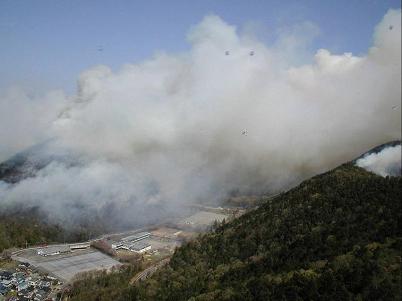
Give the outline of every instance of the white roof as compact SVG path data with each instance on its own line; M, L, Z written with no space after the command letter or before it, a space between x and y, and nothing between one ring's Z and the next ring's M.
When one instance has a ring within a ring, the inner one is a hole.
M39 254L48 255L53 254L66 252L70 251L70 247L68 245L64 245L62 246L51 246L40 249L38 251Z
M136 251L140 251L146 248L151 246L149 242L147 241L137 241L139 242L132 243L127 245L127 247L131 250Z
M148 232L138 232L140 233L136 233L136 234L125 237L122 239L120 240L125 241L129 241L138 239L152 235Z

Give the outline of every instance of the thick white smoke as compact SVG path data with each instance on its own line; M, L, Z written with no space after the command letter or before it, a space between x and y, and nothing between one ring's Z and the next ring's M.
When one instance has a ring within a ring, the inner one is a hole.
M369 154L360 159L355 162L358 166L382 176L396 176L401 175L401 145L397 145L397 146L385 148L378 153Z
M390 140L401 139L401 10L390 10L375 30L373 46L366 55L358 57L348 53L336 55L324 49L317 50L312 64L294 65L304 59L307 50L302 38L309 40L319 31L309 23L297 28L296 34L285 32L275 45L268 46L246 34L238 34L235 27L229 25L216 16L207 16L201 23L190 30L188 39L192 46L189 52L174 55L162 53L147 61L134 65L125 65L118 73L105 66L99 66L82 73L77 94L62 111L48 110L58 116L44 136L56 138L48 148L68 150L80 163L72 166L61 163L53 164L33 178L25 180L16 185L4 185L0 190L1 202L9 204L20 202L39 204L46 210L62 215L63 209L73 202L80 203L87 207L103 208L110 202L132 208L131 214L135 219L142 207L148 203L176 205L196 201L216 201L235 190L241 193L280 190L309 176L328 169L353 158L373 146Z
M0 162L4 161L17 152L49 138L48 131L58 114L67 104L68 100L62 91L51 91L41 98L37 97L33 97L29 95L21 89L14 87L4 92L0 91L0 135L1 139L0 152Z

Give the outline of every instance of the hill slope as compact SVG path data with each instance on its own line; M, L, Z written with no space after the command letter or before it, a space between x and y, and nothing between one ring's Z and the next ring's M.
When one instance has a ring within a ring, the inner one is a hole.
M334 170L307 180L297 187L264 204L259 208L183 246L176 251L169 265L139 287L120 289L120 300L318 300L394 300L400 298L400 253L402 244L401 221L401 197L402 179L377 176L351 164L345 164ZM77 294L72 300L81 300Z
M5 249L13 247L23 247L38 244L59 241L63 241L63 231L61 227L57 225L53 225L45 222L40 218L40 214L34 208L30 210L22 210L11 212L0 212L0 253Z

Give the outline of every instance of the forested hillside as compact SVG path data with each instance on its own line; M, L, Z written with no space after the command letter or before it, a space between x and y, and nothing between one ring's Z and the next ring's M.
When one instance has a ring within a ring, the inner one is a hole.
M33 211L22 210L18 212L0 212L0 253L5 249L13 247L24 247L29 245L59 241L63 239L63 231L61 227L44 222L34 209Z
M48 217L42 213L36 208L23 208L20 206L16 206L4 211L0 211L0 253L6 249L14 247L22 247L59 242L74 242L85 241L94 236L106 233L107 229L98 217L90 219L85 223L76 224L74 228L67 228L63 227L59 224L50 221Z
M377 176L349 163L306 181L297 187L265 203L257 209L200 237L177 249L168 266L137 287L129 287L128 280L112 286L105 279L97 284L98 291L109 291L104 296L111 296L111 291L119 293L112 295L119 300L267 300L400 300L402 234L401 229L401 197L402 179ZM79 292L85 291L83 281L77 291L72 290L73 300L84 300ZM96 300L107 300L102 294L96 294ZM85 300L95 300L90 298L85 294Z

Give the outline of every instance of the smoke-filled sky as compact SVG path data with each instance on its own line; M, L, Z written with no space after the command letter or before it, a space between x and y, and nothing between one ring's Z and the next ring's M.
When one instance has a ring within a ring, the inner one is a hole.
M305 178L354 158L375 145L401 138L401 10L390 10L373 30L373 43L365 55L357 56L347 53L332 53L326 49L317 49L311 58L308 50L319 29L310 22L302 22L291 30L282 32L275 42L266 44L249 31L241 31L216 15L208 15L188 30L186 37L191 46L190 50L178 53L160 53L151 58L135 64L128 64L115 72L107 66L96 66L81 73L76 95L66 96L61 92L51 92L34 100L19 89L10 90L0 95L0 134L2 138L0 153L3 159L21 149L51 139L42 149L43 155L63 154L69 160L56 160L33 177L14 185L0 182L0 202L7 204L21 203L40 206L55 218L66 219L66 215L76 213L77 207L102 210L112 203L119 208L127 208L130 218L144 218L145 205L176 205L198 201L216 201L235 191L242 193L274 192L288 187Z

